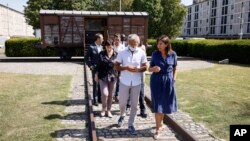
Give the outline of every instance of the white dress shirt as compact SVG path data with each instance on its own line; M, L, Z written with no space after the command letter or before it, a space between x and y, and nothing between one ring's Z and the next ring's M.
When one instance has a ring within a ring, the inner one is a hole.
M114 44L114 51L116 51L118 53L124 50L125 50L125 46L123 44L119 43L119 46L115 46Z
M130 48L128 48L118 53L118 55L116 61L117 62L121 64L121 66L130 66L138 68L141 68L142 66L142 64L147 63L147 59L146 54L142 49L136 48L136 50L132 53L133 52L128 49ZM130 72L126 70L122 71L121 70L120 82L125 85L128 86L137 86L141 84L142 82L142 72Z

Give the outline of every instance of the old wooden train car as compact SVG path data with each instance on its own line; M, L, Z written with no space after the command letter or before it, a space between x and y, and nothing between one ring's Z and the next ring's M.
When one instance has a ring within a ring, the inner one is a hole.
M115 33L125 34L126 36L130 34L134 33L139 35L143 43L146 43L146 39L148 38L148 12L121 12L99 11L74 11L52 10L40 10L40 24L41 30L42 46L48 48L46 47L56 48L60 50L62 58L71 58L71 51L76 48L81 48L85 51L87 49L89 44L94 42L94 35L97 33L101 33L104 35L104 39L112 39Z

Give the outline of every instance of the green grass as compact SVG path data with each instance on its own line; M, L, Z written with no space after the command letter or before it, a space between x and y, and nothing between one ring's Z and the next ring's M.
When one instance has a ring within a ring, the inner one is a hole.
M228 140L229 140L229 125L234 124L250 124L250 66L224 65L215 65L215 67L210 68L190 71L184 72L178 72L177 80L176 82L178 102L179 104L179 109L186 112L190 114L196 122L200 122L213 131L215 136ZM149 76L146 81L149 82Z
M0 73L0 136L0 140L13 141L44 141L53 140L53 138L50 134L54 132L62 126L59 119L49 120L44 118L48 116L54 114L63 114L65 107L61 105L47 105L42 102L47 102L65 100L69 94L71 77L69 76L58 76L36 75L13 74L5 73Z

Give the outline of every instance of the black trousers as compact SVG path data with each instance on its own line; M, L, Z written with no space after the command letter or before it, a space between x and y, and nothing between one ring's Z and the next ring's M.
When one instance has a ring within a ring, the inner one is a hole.
M115 96L118 96L119 90L120 76L120 71L118 71L118 75L116 85L115 92Z
M139 103L140 111L141 113L145 113L146 111L144 99L145 94L144 93L144 83L141 84L141 89L139 97ZM130 104L128 99L127 109L128 108L130 108Z
M92 71L92 75L93 85L93 103L101 102L101 93L99 83L98 83L94 80L96 72L94 71Z

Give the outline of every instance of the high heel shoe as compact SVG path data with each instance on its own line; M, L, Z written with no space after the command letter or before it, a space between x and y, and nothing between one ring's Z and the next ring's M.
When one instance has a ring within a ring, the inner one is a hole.
M161 125L159 129L159 131L163 131L166 127L162 125Z
M105 115L105 111L102 111L100 114L101 117L104 117Z
M113 117L112 113L109 111L108 110L107 115L110 119L111 118Z

